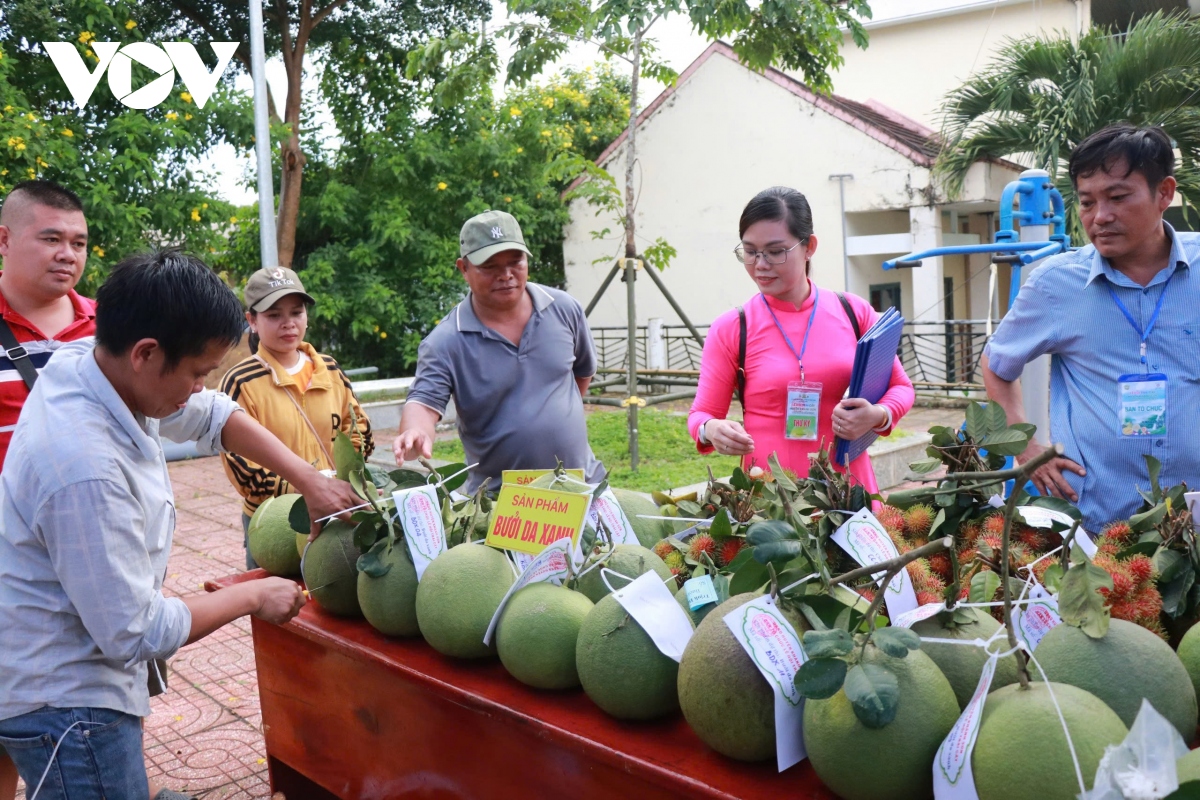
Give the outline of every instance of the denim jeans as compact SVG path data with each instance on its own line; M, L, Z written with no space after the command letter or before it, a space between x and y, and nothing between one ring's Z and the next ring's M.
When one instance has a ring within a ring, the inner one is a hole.
M251 517L242 512L242 518L244 533L244 540L246 564L247 571L259 568L251 555L249 550L248 537L248 529L251 519Z
M33 800L35 788L42 784L36 795L37 800L94 800L102 797L111 800L148 800L148 785L143 752L143 735L140 718L119 711L97 708L44 708L0 722L0 744L11 757L27 787L26 797ZM55 754L55 746L61 741Z

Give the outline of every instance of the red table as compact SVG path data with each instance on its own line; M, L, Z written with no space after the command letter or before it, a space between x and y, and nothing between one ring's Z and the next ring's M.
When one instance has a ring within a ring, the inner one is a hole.
M419 639L385 638L363 621L336 618L310 603L285 627L251 620L264 731L273 791L283 791L290 800L336 798L553 798L720 798L822 800L834 797L819 781L806 761L779 775L773 762L746 764L715 754L695 736L681 716L649 723L620 722L603 713L579 690L548 692L531 689L511 678L496 659L470 663L443 657ZM258 569L205 584L208 591L266 575Z

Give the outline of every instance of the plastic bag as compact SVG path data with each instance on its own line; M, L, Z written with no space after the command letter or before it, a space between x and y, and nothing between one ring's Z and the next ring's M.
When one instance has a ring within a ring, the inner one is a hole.
M1179 789L1176 767L1177 760L1188 752L1186 744L1176 728L1144 698L1137 717L1124 742L1107 748L1098 768L1092 790L1080 796L1081 800L1160 800Z

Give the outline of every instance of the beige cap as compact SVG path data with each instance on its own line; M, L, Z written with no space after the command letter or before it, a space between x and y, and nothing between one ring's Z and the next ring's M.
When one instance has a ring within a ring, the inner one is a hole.
M300 294L308 304L312 304L316 301L305 292L303 285L295 272L290 269L281 267L259 269L249 279L244 290L244 301L247 308L256 312L265 311L281 298L289 294Z

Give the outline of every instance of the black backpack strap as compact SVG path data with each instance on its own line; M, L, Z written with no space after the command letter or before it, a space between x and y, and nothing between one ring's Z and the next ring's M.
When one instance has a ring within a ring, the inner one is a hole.
M856 340L861 339L862 334L859 323L851 306L844 293L840 292L835 292L853 328Z
M745 404L744 395L745 397L746 375L745 369L746 363L747 335L747 324L745 312L743 307L737 306L739 321L739 339L738 358L736 374L737 388L737 397L744 410Z
M29 359L29 355L25 348L19 344L9 324L0 317L0 344L3 348L5 356L10 360L22 378L27 387L31 391L38 377L38 372Z

